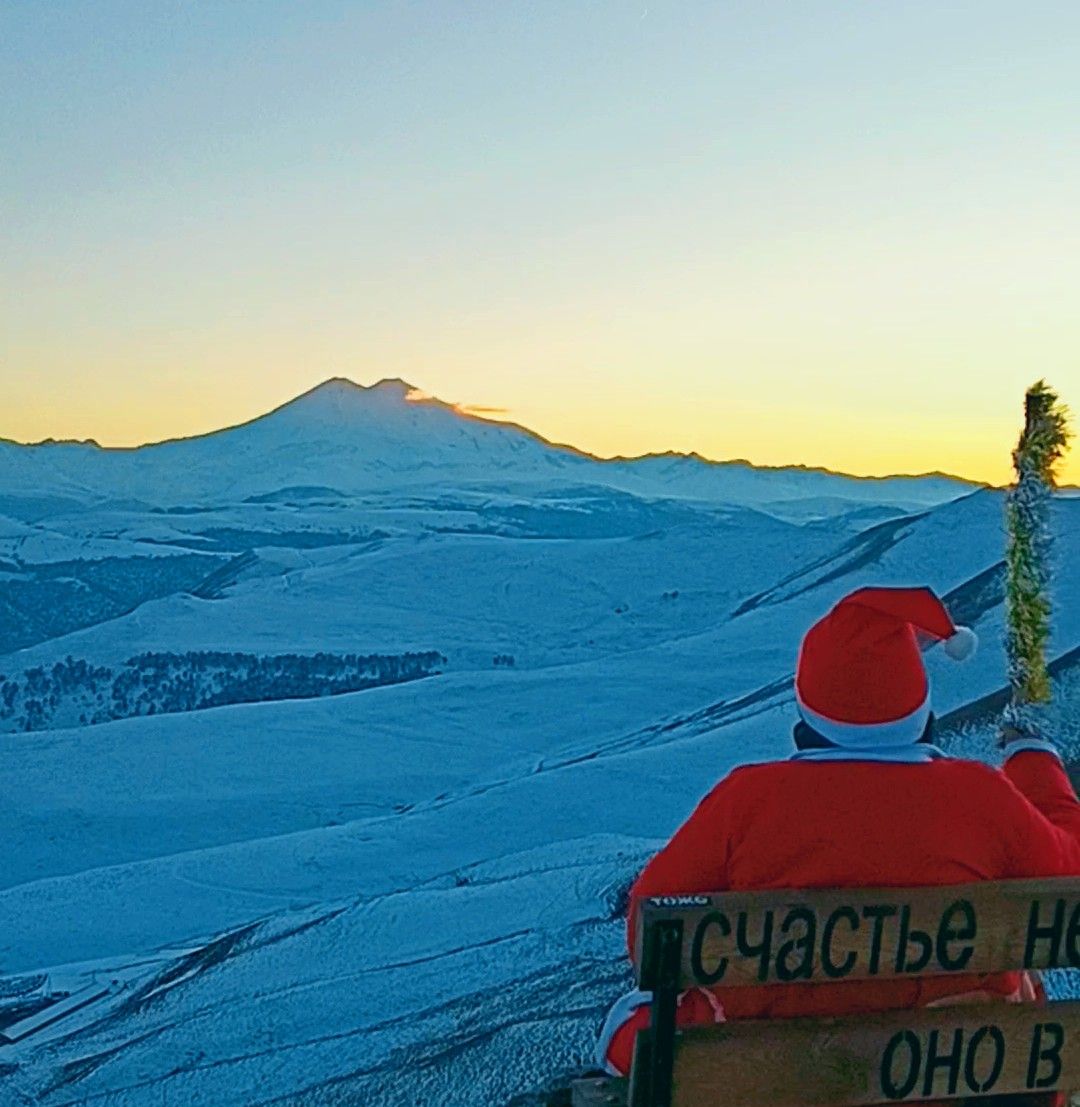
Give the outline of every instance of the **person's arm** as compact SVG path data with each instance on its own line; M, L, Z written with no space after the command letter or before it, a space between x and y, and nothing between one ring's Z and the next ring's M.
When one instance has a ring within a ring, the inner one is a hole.
M1052 747L1038 740L1012 742L1006 747L1007 759L1002 770L1019 794L1008 816L1014 832L1010 838L1010 876L1031 876L1080 875L1080 804L1059 757Z
M1014 750L1005 762L1004 771L1007 777L1050 822L1080 840L1080 803L1058 755L1051 749L1042 749L1033 742L1013 743Z
M730 778L726 778L707 795L662 850L657 853L643 870L631 888L627 918L627 941L630 958L634 958L637 908L641 899L657 895L702 893L723 890L727 888L728 824L728 787Z

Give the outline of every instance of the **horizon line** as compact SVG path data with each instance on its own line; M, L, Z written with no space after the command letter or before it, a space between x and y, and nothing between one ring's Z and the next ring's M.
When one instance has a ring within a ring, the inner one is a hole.
M129 445L107 445L93 438L81 439L48 437L32 443L0 435L0 444L29 449L69 446L80 446L105 452L130 453L222 435L263 421L329 387L344 385L359 391L368 392L394 385L406 392L406 402L441 407L452 411L460 418L492 426L504 427L519 431L552 448L566 451L601 464L623 464L664 458L694 460L708 466L743 466L762 471L796 471L833 476L860 481L917 480L948 480L982 489L1003 490L1012 486L939 470L877 474L860 474L804 462L775 464L755 462L747 458L712 459L696 451L664 450L632 455L616 454L606 457L568 443L555 442L529 427L509 419L491 418L477 413L476 407L444 401L399 377L381 378L370 385L362 385L348 377L334 375L259 415L212 430ZM1080 484L1057 485L1058 491L1080 491Z

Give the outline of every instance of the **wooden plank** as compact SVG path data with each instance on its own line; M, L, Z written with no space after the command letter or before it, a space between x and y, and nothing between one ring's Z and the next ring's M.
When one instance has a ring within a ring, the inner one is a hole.
M576 1080L571 1083L572 1103L573 1107L626 1107L627 1099L627 1080L610 1077L599 1077Z
M743 1021L689 1030L677 1035L673 1107L825 1107L1079 1088L1080 1084L1080 1001L1042 1007L990 1004L820 1020Z
M683 922L681 986L740 986L1002 971L1023 968L1080 967L1080 878L991 882L931 888L777 890L693 896L651 897L639 907L637 964L646 927L660 920L677 919Z

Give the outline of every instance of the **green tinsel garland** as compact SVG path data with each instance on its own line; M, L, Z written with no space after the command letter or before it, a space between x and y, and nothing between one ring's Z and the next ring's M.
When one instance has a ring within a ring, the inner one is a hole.
M1013 701L1006 716L1014 724L1026 720L1026 707L1048 703L1052 694L1046 662L1046 646L1049 635L1050 601L1049 597L1051 536L1049 506L1056 479L1055 469L1069 442L1068 411L1042 380L1027 390L1025 406L1025 426L1013 456L1017 482L1008 495L1006 511L1008 529L1007 568L1007 654Z

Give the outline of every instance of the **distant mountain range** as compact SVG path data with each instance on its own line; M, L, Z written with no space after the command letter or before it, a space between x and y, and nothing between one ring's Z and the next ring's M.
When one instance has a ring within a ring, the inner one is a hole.
M874 480L673 455L605 461L419 395L403 380L364 387L334 379L256 421L200 437L132 449L104 449L91 443L0 444L0 840L0 1104L156 1106L163 1103L409 1106L420 1094L428 1107L535 1105L567 1074L587 1067L603 1012L630 984L621 916L630 879L719 777L741 764L790 756L797 647L807 628L844 595L862 586L932 586L982 642L967 665L927 650L939 741L948 754L992 758L1007 681L1003 492L938 475ZM1080 750L1080 574L1080 496L1055 501L1052 666L1056 693L1044 726L1073 761Z
M0 512L23 519L22 500L102 504L114 500L162 507L235 502L293 489L348 496L421 486L477 486L596 485L641 495L765 508L797 502L802 517L837 515L862 505L914 510L950 500L982 486L942 474L865 479L806 467L768 468L741 461L713 462L697 456L671 453L605 460L548 440L521 426L472 416L445 402L425 396L406 381L391 378L367 387L336 377L263 416L244 424L203 435L133 448L104 448L92 442L46 442L30 445L0 440Z

